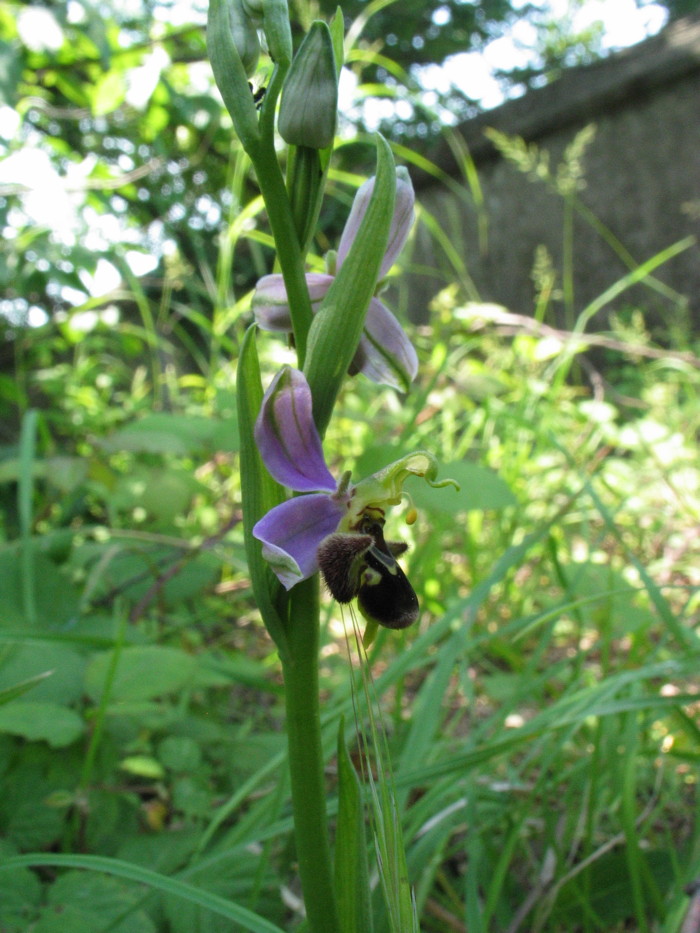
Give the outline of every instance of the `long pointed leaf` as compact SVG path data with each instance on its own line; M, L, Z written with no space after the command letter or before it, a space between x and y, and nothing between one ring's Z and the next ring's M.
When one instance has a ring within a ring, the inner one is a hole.
M342 933L372 933L371 894L369 875L363 804L360 784L344 740L344 719L341 719L338 736L339 805L337 823L335 853L335 882L339 916Z
M253 591L264 622L282 656L289 654L284 621L286 602L285 591L262 556L261 543L253 537L252 530L256 522L273 507L285 499L284 489L270 475L262 462L254 437L254 426L262 402L263 394L255 338L255 324L246 332L241 348L237 374L237 397L240 443L240 465L242 492L244 539Z
M41 867L46 866L83 869L102 872L148 886L166 895L178 897L209 910L236 923L241 929L255 933L283 933L281 928L237 903L178 879L166 876L147 868L118 859L99 856L43 853L6 857L0 864L0 871L21 867Z
M341 385L356 351L363 330L366 313L375 288L381 264L387 245L394 208L396 180L393 156L388 143L378 134L377 141L377 168L375 185L367 212L351 247L310 328L304 371L312 391L314 402L314 418L320 434L324 435Z

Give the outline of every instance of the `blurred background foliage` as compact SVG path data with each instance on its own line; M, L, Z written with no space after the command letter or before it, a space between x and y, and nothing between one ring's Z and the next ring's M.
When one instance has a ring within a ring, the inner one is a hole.
M200 328L185 327L185 319L209 316L223 225L236 216L247 228L237 247L227 300L242 296L269 261L259 219L249 215L242 219L243 205L254 211L254 189L214 92L204 45L205 5L159 2L94 5L73 0L42 5L6 3L0 11L0 94L4 148L0 177L0 211L4 232L0 263L1 325L5 331L0 369L6 372L15 324L22 326L31 310L35 321L71 314L111 284L123 318L142 321L147 306L166 336L175 332L193 343L188 352L203 351ZM504 93L553 77L562 66L590 58L601 51L601 31L596 25L577 33L571 17L562 19L534 5L491 0L479 4L402 2L399 17L394 2L347 3L343 10L354 41L349 60L351 98L343 108L343 140L335 160L338 170L362 171L371 167L370 150L361 144L368 120L396 142L433 136L447 119L454 124L478 109L478 90L454 85L426 93L421 87L424 66L444 63L453 53L480 49L517 23L529 23L532 65L501 69L500 78ZM294 5L302 23L334 6L300 2ZM331 206L324 214L325 230L336 231L342 223L342 212ZM667 0L671 15L682 8ZM372 95L372 111L361 103ZM266 83L264 67L255 82ZM350 144L358 132L360 145Z
M277 662L252 603L242 546L234 386L237 346L248 323L250 288L272 263L271 243L253 177L216 96L204 48L204 7L159 2L96 4L75 1L0 7L0 215L0 833L0 867L22 851L50 855L107 856L181 881L180 898L97 872L0 870L0 926L11 933L228 931L242 927L188 897L185 882L238 902L290 930L300 922L290 827ZM424 611L416 630L380 637L372 658L404 814L411 877L425 932L678 930L688 904L683 887L700 874L698 815L698 572L700 384L697 343L663 350L652 345L640 315L628 340L602 341L593 361L584 343L547 330L547 276L529 330L480 313L475 297L455 282L436 299L429 324L411 329L421 360L421 378L407 399L354 378L344 393L326 445L334 473L351 466L357 479L411 448L428 447L463 485L458 501L414 489L420 520L410 529L397 516L395 534L411 543L406 567ZM454 123L479 106L463 87L429 95L421 86L422 69L497 37L523 18L534 25L533 66L501 74L505 92L556 77L557 70L602 52L599 30L580 36L533 4L400 3L345 4L353 78L315 249L319 256L336 242L356 185L373 164L370 131L380 124L404 159L451 114ZM351 675L337 608L328 605L322 663L331 799L335 791L333 753L338 717L352 721ZM279 341L260 340L266 373L290 357ZM362 102L372 93L396 108L377 117ZM301 23L331 6L294 3ZM668 1L670 16L690 7Z

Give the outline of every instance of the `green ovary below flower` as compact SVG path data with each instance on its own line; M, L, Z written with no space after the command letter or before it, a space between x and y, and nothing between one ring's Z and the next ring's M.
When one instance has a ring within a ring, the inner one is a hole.
M264 396L255 431L256 442L267 469L278 482L300 494L271 509L254 527L252 534L262 542L264 555L287 590L320 569L332 595L344 604L356 597L365 618L392 628L404 628L418 618L418 604L415 593L395 559L406 546L385 541L383 531L386 510L401 502L403 484L410 475L423 476L431 486L457 485L450 480L436 482L437 464L431 454L421 451L406 456L353 486L348 472L337 483L325 464L321 441L313 421L311 393L303 373L286 366L276 376Z

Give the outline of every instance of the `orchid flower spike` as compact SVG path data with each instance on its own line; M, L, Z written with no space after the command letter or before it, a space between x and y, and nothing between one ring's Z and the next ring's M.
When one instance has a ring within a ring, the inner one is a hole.
M405 391L417 374L418 362L415 350L396 318L377 297L372 297L367 313L364 330L350 370L352 374L360 371L373 382L388 385ZM340 269L356 236L363 218L368 208L375 181L373 176L358 189L336 253L333 273L306 273L306 281L313 310L317 311L333 281L335 272ZM283 279L278 273L262 277L257 283L252 303L257 323L262 329L287 333L292 331L291 315ZM379 272L380 283L396 261L408 237L414 218L414 191L406 168L397 168L395 207L387 247Z
M253 528L253 535L262 542L263 555L287 590L321 569L330 591L341 603L358 597L361 610L370 619L393 628L402 628L417 619L418 605L413 589L394 559L406 546L384 541L383 530L386 509L401 502L403 485L409 475L423 476L431 486L457 485L451 480L436 482L437 464L433 455L423 451L410 454L354 485L350 481L350 472L344 473L336 483L325 462L320 438L313 421L311 391L302 372L287 366L278 373L265 394L255 428L256 443L268 471L278 482L299 494L272 508Z

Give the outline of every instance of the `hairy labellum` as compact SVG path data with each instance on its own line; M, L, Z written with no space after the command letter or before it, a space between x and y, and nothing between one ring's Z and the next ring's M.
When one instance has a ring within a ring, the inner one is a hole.
M322 541L317 552L318 562L328 589L339 602L346 603L357 597L360 610L367 619L392 629L404 629L417 620L419 609L417 597L410 583L395 558L406 550L406 544L385 541L383 533L383 520L364 518L357 532L331 534Z

